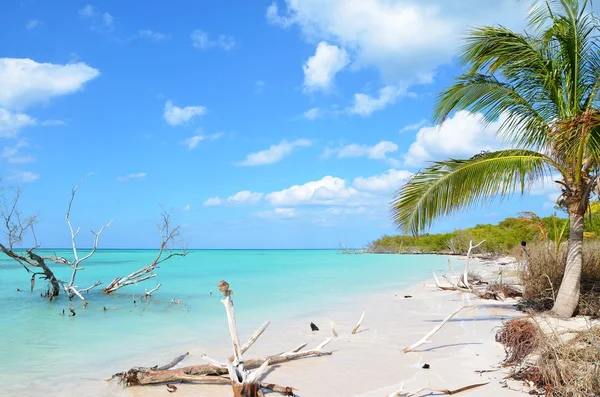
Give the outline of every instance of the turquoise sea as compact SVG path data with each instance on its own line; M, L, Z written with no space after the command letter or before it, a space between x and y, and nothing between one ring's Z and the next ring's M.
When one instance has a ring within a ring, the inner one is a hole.
M100 294L101 286L86 295L90 305L84 310L79 299L74 297L72 303L76 310L76 317L61 314L69 306L65 296L49 303L39 295L45 288L45 281L37 281L34 292L30 293L30 277L20 265L4 255L0 259L0 390L19 382L40 382L60 374L81 372L91 363L96 367L149 351L156 351L176 344L189 345L201 338L206 345L223 339L224 312L216 284L224 278L235 292L236 316L242 332L252 332L256 322L255 317L277 321L300 317L309 317L350 302L367 294L395 290L428 278L431 269L444 267L447 259L441 256L405 255L340 254L334 250L200 250L189 252L187 256L173 258L159 267L157 277L140 284L126 287L108 296ZM150 250L99 250L77 275L77 286L86 287L100 279L106 286L115 276L124 276L151 262L157 252ZM138 296L158 283L163 284L150 303L141 301ZM64 265L54 265L56 277L67 280L71 270ZM69 257L70 251L52 251L53 254ZM181 303L168 306L172 299Z

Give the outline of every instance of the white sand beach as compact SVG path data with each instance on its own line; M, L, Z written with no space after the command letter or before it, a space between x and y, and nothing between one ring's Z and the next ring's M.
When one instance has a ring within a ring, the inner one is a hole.
M426 387L454 390L475 383L488 383L481 387L461 393L466 396L517 396L524 387L514 381L506 387L505 377L508 372L499 365L504 357L503 347L494 341L495 333L504 320L523 315L514 309L515 300L499 301L485 301L464 293L437 290L429 280L404 290L358 298L352 305L325 312L321 315L284 324L272 320L272 324L246 354L245 358L258 358L290 350L307 341L310 349L332 335L330 324L334 320L338 336L324 349L334 352L331 356L311 357L271 367L264 381L296 388L298 396L359 396L364 397L387 396L399 389L404 381L404 389L410 391ZM179 366L203 363L199 356L206 354L217 359L231 354L231 345L225 344L217 346L190 346L190 355ZM178 386L177 396L231 396L231 387L183 384ZM165 385L122 389L113 380L104 392L108 395L152 396L166 394ZM423 345L408 353L403 353L403 349L420 339L448 315L468 301L473 305L459 313L431 338L431 343ZM472 260L472 269L489 277L497 271L502 260L484 262ZM169 361L181 352L175 350L148 354L149 365L156 360ZM351 336L351 331L363 311L367 312L358 333ZM463 267L462 257L452 259L457 270ZM313 333L308 325L312 321L321 328ZM424 391L416 396L429 395L429 391ZM250 335L240 335L244 341ZM429 369L422 369L424 364L429 364ZM258 320L256 328L263 323Z

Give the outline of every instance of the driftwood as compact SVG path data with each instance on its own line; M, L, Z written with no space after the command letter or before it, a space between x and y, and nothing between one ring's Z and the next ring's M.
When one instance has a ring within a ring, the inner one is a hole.
M219 285L219 289L224 295L223 303L226 310L234 354L222 363L205 355L201 357L207 364L192 365L178 368L173 368L187 357L188 353L179 356L164 366L144 367L133 367L126 371L115 374L109 379L116 379L124 386L139 386L168 383L185 382L204 384L214 384L231 385L235 396L254 397L260 395L262 389L268 390L286 395L293 396L293 388L260 381L269 366L283 363L305 357L331 355L332 353L323 349L333 338L329 338L311 350L302 351L307 344L303 344L290 351L259 359L243 359L243 355L263 333L270 323L266 322L251 336L245 344L241 345L239 341L231 297L233 293L226 282L222 281Z
M86 256L79 257L77 249L76 240L81 228L74 229L71 222L71 211L76 194L80 184L88 176L85 176L73 187L65 218L70 231L73 255L73 259L69 260L63 257L51 256L41 256L34 252L39 246L36 237L34 227L37 221L36 216L23 217L18 208L21 191L17 188L10 206L5 197L1 199L0 212L6 231L7 241L6 245L0 243L0 251L18 262L27 272L32 274L31 283L31 292L34 288L36 276L49 281L50 288L45 295L50 300L59 295L61 288L71 299L76 296L82 300L85 308L87 302L83 294L101 284L100 280L89 287L81 289L75 284L76 276L79 270L85 269L80 265L95 254L101 234L112 222L102 226L98 232L92 232L94 236L93 248ZM71 276L68 282L58 279L54 274L49 265L51 263L60 264L69 266L72 270ZM26 233L31 233L35 245L24 253L15 252L13 248L16 244L21 244ZM31 268L38 268L42 271L35 271Z
M102 294L109 294L129 285L134 285L157 276L154 272L159 266L159 265L175 256L184 256L187 254L185 250L182 252L173 252L170 248L171 244L180 240L180 227L171 228L171 222L169 213L163 211L162 216L162 221L158 226L161 237L161 242L158 254L152 263L124 277L116 277L107 287L102 290ZM167 250L168 254L163 256ZM158 287L149 293L154 292Z
M351 333L352 334L356 334L361 324L364 319L366 312L363 311L363 312L357 324L353 329Z
M476 388L483 386L488 384L490 382L469 385L456 389L452 390L446 389L436 389L428 387L423 388L412 391L408 391L404 390L404 381L399 390L389 395L388 397L411 397L419 394L424 391L428 391L436 393L441 393L447 395L453 395Z
M410 346L404 349L403 352L406 353L411 351L425 343L429 343L428 339L436 333L453 317L465 308L470 306L466 305L460 307L456 310L450 314L439 324L435 327L427 334L421 339Z

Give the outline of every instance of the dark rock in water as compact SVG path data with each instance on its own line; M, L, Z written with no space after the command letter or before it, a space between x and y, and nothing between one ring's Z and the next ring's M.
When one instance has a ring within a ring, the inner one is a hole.
M412 296L410 295L405 295L404 298L412 298Z
M422 368L425 369L430 369L430 365L426 363L425 363Z
M311 322L310 325L312 331L319 331L319 329L315 324Z

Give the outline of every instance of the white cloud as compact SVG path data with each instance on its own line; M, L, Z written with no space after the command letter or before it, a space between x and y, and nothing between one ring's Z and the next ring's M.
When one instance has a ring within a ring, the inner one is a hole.
M191 34L192 44L195 48L199 49L204 50L208 49L212 47L216 44L215 42L210 40L208 35L206 32L196 29Z
M61 120L45 120L40 123L40 125L45 126L65 126L66 124L67 123Z
M253 192L246 190L244 190L239 192L224 199L222 199L218 196L207 199L203 204L205 206L236 205L255 204L259 202L264 195L261 193Z
M182 143L187 146L189 150L193 150L197 147L199 143L205 140L216 140L222 137L224 133L214 133L216 134L206 135L200 135L202 134L195 135L184 140Z
M205 137L201 135L196 135L191 137L184 140L184 144L188 147L189 150L192 150L197 147L197 146L201 141L205 139Z
M291 142L284 140L278 144L270 146L268 149L253 153L248 154L245 160L241 161L236 165L245 166L254 166L272 164L280 161L292 153L295 148L308 147L312 144L308 139L299 139Z
M30 183L35 181L40 178L38 177L41 176L37 173L29 171L14 171L6 177L7 180L14 181L18 183Z
M29 155L26 155L22 156L12 156L7 158L7 162L13 164L24 164L31 163L35 162L35 157Z
M41 21L36 19L28 20L25 26L27 30L32 30L41 25L42 23Z
M303 117L309 120L314 120L320 117L322 114L321 110L319 108L313 107L315 108L312 108L303 113Z
M302 185L295 185L289 188L267 194L265 198L269 203L275 206L291 206L303 204L327 204L331 205L343 203L347 203L348 199L356 197L360 195L358 191L352 187L346 185L346 180L339 178L330 176L326 176L320 180L308 182Z
M83 63L68 64L64 65L47 63L39 63L30 59L8 58L0 58L0 106L12 109L21 109L34 104L46 102L52 97L69 94L82 89L85 83L95 78L100 74L98 70Z
M500 23L519 30L525 23L529 4L512 0L500 0L483 4L480 0L331 0L325 2L320 0L276 0L266 9L266 17L271 23L285 27L296 24L308 42L327 41L352 52L356 67L377 68L388 83L395 83L399 81L416 82L428 79L438 66L451 62L464 35L467 26ZM278 8L278 4L286 4L283 10Z
M138 37L141 38L147 39L158 42L161 41L165 40L168 36L165 34L158 32L153 31L148 29L143 29L145 30L139 30L138 33Z
M36 120L26 114L20 113L14 113L4 108L0 108L0 138L11 138L16 136L22 128L32 126L37 124Z
M392 153L397 151L398 145L392 142L383 140L373 146L353 144L340 147L337 151L337 157L340 158L366 157L372 159L387 159L387 154Z
M255 215L261 218L270 219L281 219L281 218L285 219L294 218L298 216L296 209L292 208L276 208L273 210L257 212Z
M382 193L389 193L395 191L402 185L403 185L412 174L410 171L391 169L382 174L369 177L358 177L354 179L353 186L359 190Z
M354 102L352 106L349 110L350 112L364 117L395 103L399 97L408 94L404 87L399 85L395 86L387 85L380 89L378 93L378 97L374 97L363 93L356 93L354 96Z
M191 210L191 206L188 204L183 207L183 211L188 212Z
M350 63L350 59L346 51L323 41L319 43L313 56L309 58L303 67L304 73L304 91L309 92L319 90L327 91L331 88L335 75Z
M206 200L203 204L205 206L218 206L223 204L223 200L217 196L216 197L212 197Z
M271 23L286 28L290 26L295 22L293 18L287 17L280 15L278 6L274 0L273 3L267 8L266 15L267 20Z
M225 35L220 35L217 41L217 45L221 48L226 51L228 51L234 48L236 44L236 43L235 39L231 36Z
M427 120L424 119L416 123L407 125L400 129L399 131L401 134L405 132L414 131L418 130L423 127L427 124Z
M124 181L134 179L142 179L146 177L148 175L144 172L141 172L137 173L132 173L122 176L117 177L117 180L120 181Z
M206 114L206 108L203 106L189 106L182 108L174 105L171 101L166 101L165 107L163 116L166 122L172 126L176 126L184 124L188 122L193 118Z
M94 7L92 5L88 4L86 6L79 10L79 14L80 18L84 19L88 19L93 17L96 15L96 11Z
M448 119L441 125L421 128L416 135L416 141L412 143L404 157L404 164L411 166L421 166L429 161L446 159L450 157L459 158L468 158L484 150L496 150L505 147L500 138L496 134L504 119L502 115L498 121L491 123L486 129L482 122L484 118L479 114L474 114L467 111L459 111L452 117Z
M192 42L192 47L202 50L207 50L213 47L217 46L222 49L226 51L233 49L236 45L235 39L231 36L225 35L221 35L215 40L210 39L208 33L198 29L196 29L190 35Z
M25 139L21 139L16 142L14 146L5 146L0 153L0 159L7 159L8 162L14 162L10 160L16 158L22 148L25 148L29 146L29 142Z
M106 12L105 11L102 18L105 26L110 27L112 27L114 18L113 19L112 15Z

